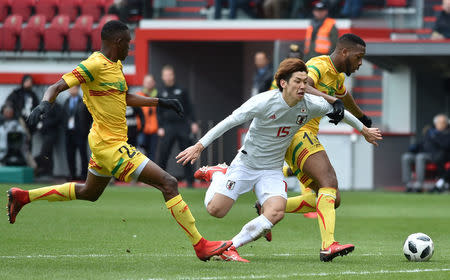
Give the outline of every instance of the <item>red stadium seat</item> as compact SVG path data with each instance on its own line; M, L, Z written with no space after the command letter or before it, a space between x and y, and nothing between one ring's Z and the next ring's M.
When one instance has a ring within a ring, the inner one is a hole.
M84 1L81 5L81 14L84 15L91 15L93 18L94 22L98 22L100 18L105 12L104 8L105 6L105 0L92 0L88 1Z
M10 5L10 0L0 0L0 22L3 22L6 18L8 14L8 10Z
M70 19L71 23L75 21L79 14L79 9L81 4L81 0L61 0L58 7L59 14L68 15Z
M53 19L56 14L57 9L59 5L60 0L37 0L35 7L36 14L40 14L45 15L48 22L49 22Z
M45 28L46 19L45 15L35 15L30 18L26 27L24 27L21 33L21 49L27 51L36 51L40 50L41 39L43 35Z
M11 10L12 14L17 14L22 16L24 22L28 21L29 17L31 16L32 8L35 4L35 0L11 0L10 5L11 3Z
M89 15L85 15L77 18L77 19L74 25L70 30L68 38L69 48L70 51L88 51L89 49L88 43L88 39L92 32L93 17Z
M389 7L406 7L407 5L407 0L386 0L386 6Z
M2 37L3 45L3 49L5 50L12 51L16 50L16 46L17 40L21 32L23 19L21 15L12 15L7 17L2 29L3 29L3 39Z
M109 14L102 17L98 25L92 32L92 50L96 51L101 49L101 30L106 22L113 20L118 20L118 16Z
M48 51L60 51L64 50L64 40L68 34L70 21L69 16L65 15L60 15L55 17L52 21L50 25L44 32L44 49Z

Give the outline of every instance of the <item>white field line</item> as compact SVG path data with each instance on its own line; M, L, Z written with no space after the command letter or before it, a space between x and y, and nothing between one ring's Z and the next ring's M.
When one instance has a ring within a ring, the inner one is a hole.
M232 279L274 279L275 276L277 280L278 279L294 277L304 277L315 276L322 277L331 276L354 275L362 275L385 274L390 274L413 273L438 272L450 272L450 268L437 268L435 269L424 269L402 270L390 270L368 271L352 271L334 272L312 273L297 273L287 274L265 275L253 275L231 276L209 277L187 278L179 278L177 279L190 280L209 280ZM152 278L148 278L147 280L154 279Z
M43 258L41 259L49 258L47 259L58 258L94 258L117 257L162 257L160 258L166 257L170 258L175 257L193 257L195 254L168 254L146 253L124 253L122 254L75 254L53 255L46 255L42 254L34 255L0 255L0 259L18 259L25 258L36 259ZM319 254L285 253L277 253L275 254L271 254L268 256L281 257L309 256L315 257ZM379 256L386 255L379 252L378 253L360 254L352 254L352 256ZM242 256L247 257L254 257L258 255L254 254L241 254ZM393 255L398 255L396 254L390 254Z

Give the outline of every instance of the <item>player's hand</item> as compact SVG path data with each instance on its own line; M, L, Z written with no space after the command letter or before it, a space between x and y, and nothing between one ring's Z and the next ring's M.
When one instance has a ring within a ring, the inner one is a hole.
M361 133L364 137L366 141L376 146L378 146L377 140L383 140L381 132L378 128L367 128L365 125L362 130Z
M159 98L158 105L162 107L163 108L171 109L174 110L182 119L184 116L184 111L183 107L179 101L180 100L174 99Z
M329 122L334 124L337 125L344 117L344 113L345 109L344 104L341 99L338 99L332 104L333 108L333 112L332 112L326 115L330 118L330 121Z
M27 122L30 126L34 126L41 120L45 118L47 114L50 110L52 105L50 102L46 101L42 101L38 106L33 109L29 116L27 120Z
M372 124L372 120L366 115L361 116L363 117L358 118L366 127L371 128Z
M198 141L196 144L187 148L176 156L177 162L178 163L182 163L180 164L185 165L190 162L192 165L200 156L200 155L204 148L202 144Z

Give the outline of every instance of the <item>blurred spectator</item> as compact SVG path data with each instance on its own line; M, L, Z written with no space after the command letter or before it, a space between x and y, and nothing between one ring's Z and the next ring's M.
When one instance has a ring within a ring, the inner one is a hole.
M139 117L140 123L141 123L145 125L145 119L141 108L139 107L135 107L127 106L126 109L126 118L128 129L128 143L132 145L132 146L136 146L137 144L137 140L138 134L141 130L141 127L139 130L138 127L137 121Z
M449 176L448 172L446 172L445 167L446 162L450 162L450 130L449 121L448 117L444 114L439 114L433 119L435 129L431 129L430 133L428 133L428 136L424 142L424 150L429 152L431 155L431 159L437 166L437 174L438 180L434 189L434 190L439 191L443 191L445 184L450 183Z
M443 9L438 16L434 26L433 29L432 36L431 34L431 39L435 40L444 39L450 39L450 0L443 0L442 5Z
M29 75L23 75L22 82L20 87L16 89L7 97L6 102L12 104L15 114L16 118L23 123L25 123L32 110L40 103L35 93L32 89L33 83L33 78ZM31 134L35 128L27 127Z
M265 18L286 18L288 17L290 2L289 0L264 0L263 5Z
M42 143L39 155L36 156L35 159L37 166L35 170L35 176L53 176L53 150L56 146L59 137L58 136L61 122L62 110L61 106L58 103L54 102L50 110L44 119L39 122L38 123L36 128L38 133L41 135Z
M256 13L255 12L250 5L250 0L215 0L214 3L214 19L221 19L222 15L222 8L224 3L227 2L228 4L229 13L228 18L231 19L236 19L237 15L237 11L240 7L248 16L252 18L256 17Z
M253 84L251 94L253 96L262 92L266 91L270 89L273 76L273 69L271 64L265 52L260 51L255 54L254 60L256 68L253 78Z
M140 18L140 17L144 16L148 18L152 17L152 5L151 1L133 0L114 0L113 4L109 8L107 12L109 14L114 14L118 16L121 21L127 23L131 21L134 22L136 17Z
M157 136L158 127L157 112L156 107L142 107L142 111L145 119L145 123L141 123L139 118L137 119L139 128L143 128L138 136L138 146L142 147L145 151L147 156L150 160L155 161L156 157L156 152L158 141L158 134ZM157 97L158 90L155 87L155 81L153 75L148 74L144 78L143 83L143 87L141 91L136 94L149 97Z
M92 120L92 118L86 106L83 102L82 98L79 94L79 86L75 86L68 89L70 95L66 100L63 107L64 109L64 120L66 143L66 153L70 176L69 181L82 179L82 180L86 179L88 166L87 141L88 135ZM76 155L77 149L80 156L81 164L80 176L78 176L76 171L77 163Z
M315 4L313 11L313 17L311 25L307 28L304 53L305 55L305 61L308 61L310 58L321 55L328 55L335 49L338 37L338 32L335 20L328 17L328 9L327 5L323 2L319 2Z
M343 2L343 0L323 0L323 1L328 7L329 16L333 18L337 17L340 15L341 5ZM364 1L362 0L356 0L359 1Z
M437 175L440 177L444 177L444 167L446 162L450 160L450 131L447 115L440 114L435 116L433 120L434 126L433 128L424 127L424 136L422 142L410 146L409 151L402 156L402 179L406 186L408 191L421 191L423 188L423 184L425 179L426 165L427 162L434 162L438 167ZM412 163L415 167L416 179L414 183L412 179Z
M345 18L357 18L360 16L363 6L363 0L345 0L344 6L343 7L341 11L341 16Z
M182 119L175 111L158 107L158 119L159 125L158 134L161 138L162 136L159 154L159 166L166 171L167 168L167 164L172 148L177 141L181 151L192 145L192 141L191 136L197 134L199 127L196 121L194 111L187 91L177 86L175 82L175 73L174 69L171 65L167 65L162 68L162 80L164 85L161 90L158 90L158 97L167 98L174 98L179 100L184 109L184 116ZM189 187L191 187L194 179L192 169L192 165L188 164L184 168L184 175Z
M17 118L14 113L13 105L6 103L2 108L1 112L0 123L0 162L6 165L10 165L19 166L26 165L26 155L27 151L26 144L26 136L25 129L19 122Z
M303 54L300 50L300 48L298 44L290 44L289 48L289 52L287 58L296 58L303 59Z
M128 9L126 0L114 0L113 4L110 6L107 12L109 14L114 14L118 16L120 21L125 22L129 21L128 20Z

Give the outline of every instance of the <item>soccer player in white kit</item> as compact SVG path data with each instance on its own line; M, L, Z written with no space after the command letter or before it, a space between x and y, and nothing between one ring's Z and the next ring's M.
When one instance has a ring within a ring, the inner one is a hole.
M243 145L224 175L223 169L211 167L204 170L203 175L205 180L212 180L205 197L205 205L210 215L220 218L225 216L239 196L254 189L257 198L264 209L264 213L246 224L238 234L232 239L233 245L220 256L223 260L249 262L237 254L237 248L259 238L269 230L284 217L287 195L287 189L282 170L284 159L284 155L295 133L312 118L322 117L333 112L333 107L324 98L304 93L307 82L307 67L302 60L295 58L288 58L281 62L275 77L279 89L261 93L249 99L226 118L215 126L194 145L189 147L177 155L178 163L186 164L195 162L200 156L202 150L228 130L238 125L253 119ZM381 134L378 128L367 128L354 116L345 110L344 121L359 131L369 143L376 144L376 140L381 140Z

